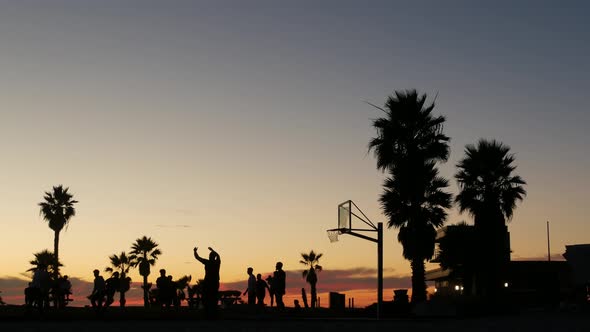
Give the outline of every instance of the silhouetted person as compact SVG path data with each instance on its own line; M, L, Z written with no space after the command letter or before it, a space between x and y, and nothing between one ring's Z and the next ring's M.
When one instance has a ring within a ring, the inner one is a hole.
M309 308L308 303L306 291L304 287L301 288L302 298L304 305L305 308Z
M272 308L274 305L275 292L274 287L274 280L271 274L266 278L267 283L269 286L270 305Z
M174 280L173 282L173 276L168 274L167 279L167 284L166 293L168 303L171 305L180 306L180 304L178 301L178 305L176 304L177 302L178 296L176 291L177 289L177 284Z
M267 283L262 278L261 274L257 274L256 279L256 292L257 303L260 307L264 307L264 297L265 299L266 290L270 288L269 287Z
M38 269L35 272L31 284L31 294L34 302L41 311L49 305L49 293L51 286L51 278L46 265L39 265Z
M156 281L157 293L157 298L160 305L164 305L169 308L172 301L171 293L172 291L172 282L171 277L166 276L166 270L161 268L160 273L160 277L158 277Z
M282 268L283 266L282 262L276 262L276 269L273 275L273 281L277 307L284 310L283 296L285 295L286 283L286 275Z
M25 303L27 307L31 307L35 305L35 299L36 293L35 295L35 290L32 286L32 284L34 283L30 282L28 283L28 287L26 287L24 291L25 299Z
M166 274L166 270L164 269L160 269L159 272L160 272L160 276L156 279L156 285L157 289L161 289L165 287L164 285L165 285L167 277Z
M253 268L248 266L247 270L248 280L247 285L247 289L243 292L243 296L244 295L248 294L248 300L247 302L249 306L251 306L255 305L256 301L256 279L253 273Z
M67 275L65 275L57 280L56 291L58 302L58 307L62 308L66 306L69 299L69 295L71 295L72 294L71 289L71 283L69 280Z
M105 290L106 298L105 307L109 307L114 301L114 297L116 292L120 289L120 283L119 274L118 272L114 272L111 277L106 280L105 283Z
M205 259L199 256L197 250L199 249L195 246L194 251L194 255L196 259L204 265L205 271L205 276L203 282L203 302L206 313L209 317L213 317L216 313L218 299L219 283L219 274L221 261L220 259L220 255L210 247L208 249L210 250L209 259Z
M105 294L105 282L103 277L99 275L99 270L95 269L93 272L94 276L94 281L93 290L89 297L93 308L95 308L98 312L102 307L103 302Z
M299 301L296 299L294 299L294 307L296 312L297 312L301 311L301 307Z

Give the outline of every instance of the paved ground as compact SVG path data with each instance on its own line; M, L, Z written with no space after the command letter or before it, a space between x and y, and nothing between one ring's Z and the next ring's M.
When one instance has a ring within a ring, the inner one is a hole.
M536 314L512 316L460 319L455 318L417 319L390 319L379 321L368 319L266 319L229 319L213 321L197 320L118 320L114 321L88 320L64 321L8 321L0 322L0 331L5 332L17 331L32 332L40 331L79 332L122 332L139 331L143 332L160 331L196 332L209 331L237 331L252 332L257 331L304 332L311 331L316 332L329 331L346 332L393 331L425 332L498 331L504 332L515 331L533 331L537 332L552 331L590 331L590 317L586 314L556 314Z
M173 331L177 332L208 331L241 331L320 332L324 331L347 332L361 332L380 331L397 332L401 331L416 332L457 332L498 331L502 332L519 331L543 332L548 331L590 331L590 310L583 309L578 313L546 312L532 312L481 317L462 318L452 315L444 317L429 318L410 316L403 318L388 318L378 321L373 318L375 314L364 310L349 310L345 312L335 312L325 309L317 309L313 311L296 311L291 308L285 311L277 311L273 308L262 311L253 311L246 306L238 306L225 310L219 310L218 320L205 320L202 310L198 311L185 307L169 310L157 308L130 307L126 308L110 308L99 317L91 308L68 307L62 310L51 309L43 313L20 306L0 306L0 332L22 331L31 332L41 331L53 332L148 332Z

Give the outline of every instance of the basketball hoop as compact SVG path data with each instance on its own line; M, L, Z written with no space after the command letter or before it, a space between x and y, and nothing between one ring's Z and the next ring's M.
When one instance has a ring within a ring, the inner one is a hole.
M326 231L330 242L337 242L340 234L346 234L372 242L377 244L377 311L377 318L380 320L383 306L383 223L381 222L374 224L352 200L348 200L338 205L338 218L337 222L338 228L330 229ZM376 234L376 237L370 234ZM368 236L364 234L370 233Z
M327 230L327 234L329 239L331 243L338 242L338 236L343 232L339 229L330 229L332 230Z

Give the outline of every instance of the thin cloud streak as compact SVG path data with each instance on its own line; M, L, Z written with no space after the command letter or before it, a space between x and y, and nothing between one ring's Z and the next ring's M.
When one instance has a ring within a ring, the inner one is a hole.
M377 284L377 273L376 269L370 268L353 268L351 269L325 270L318 273L318 280L317 287L319 292L341 292L357 290L375 289ZM287 289L287 293L291 294L295 293L300 294L301 288L305 287L307 289L309 285L304 280L300 271L286 271ZM384 288L410 288L411 284L411 277L406 275L396 275L392 274L384 276ZM245 276L244 280L222 284L222 289L235 289L239 290L247 288ZM264 279L272 272L262 273ZM394 270L388 270L389 273ZM259 272L254 271L255 274Z

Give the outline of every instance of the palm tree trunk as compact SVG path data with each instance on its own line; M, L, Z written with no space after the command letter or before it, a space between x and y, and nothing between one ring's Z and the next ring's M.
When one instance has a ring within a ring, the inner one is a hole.
M311 308L316 308L317 304L317 295L316 284L314 283L312 284L310 284L311 292Z
M126 276L125 269L125 265L123 262L121 265L121 269L119 285L120 285L119 290L120 294L120 298L119 303L120 301L120 307L125 307L126 300L125 297L125 291L124 291L126 283Z
M144 275L143 278L143 282L144 300L144 307L146 307L146 309L149 305L148 292L147 284L148 286L148 280L146 275Z
M49 292L53 291L53 285L56 284L59 276L59 239L60 231L55 229L54 234L54 256L55 260L53 263L54 273L53 280L51 284L51 286L52 290ZM54 296L54 307L58 309L58 300L56 296Z
M60 231L56 230L55 232L54 230L54 257L55 259L53 269L54 267L54 280L58 280L57 279L59 275L59 239Z
M412 295L411 299L412 303L418 303L426 301L426 291L425 274L425 270L424 259L416 258L411 261L412 277Z

